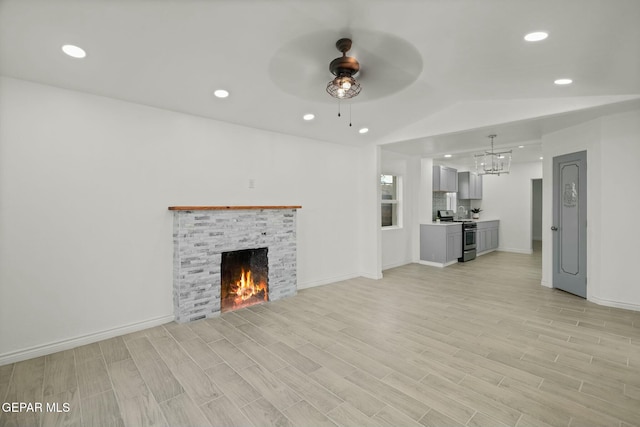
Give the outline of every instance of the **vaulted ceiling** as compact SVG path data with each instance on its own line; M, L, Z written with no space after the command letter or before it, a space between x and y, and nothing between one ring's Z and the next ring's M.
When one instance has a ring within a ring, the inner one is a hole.
M640 98L640 0L273 0L0 0L0 71L2 75L287 134L352 145L379 144L396 151L427 156L453 150L483 149L489 141L474 139L492 128L494 132L503 129L513 136L506 145L533 138L544 123L530 121L561 117L577 118L568 114ZM330 77L329 62L340 55L334 44L341 37L351 37L354 45L348 54L357 58L361 66L362 94L340 105L324 91ZM60 52L63 44L78 45L88 52L85 59L73 59ZM533 31L548 31L548 39L533 44L522 37ZM222 100L213 96L214 89L228 89L230 96ZM572 85L555 86L554 79L573 78ZM302 115L313 112L315 120L303 121ZM358 132L364 126L370 129L365 135Z

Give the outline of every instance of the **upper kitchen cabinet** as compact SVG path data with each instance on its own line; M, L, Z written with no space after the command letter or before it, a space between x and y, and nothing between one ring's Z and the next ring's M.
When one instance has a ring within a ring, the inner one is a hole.
M458 192L458 174L456 169L444 166L433 166L433 191L446 192Z
M477 200L482 199L482 176L477 174L473 172L460 172L457 174L458 182L458 199L475 199Z

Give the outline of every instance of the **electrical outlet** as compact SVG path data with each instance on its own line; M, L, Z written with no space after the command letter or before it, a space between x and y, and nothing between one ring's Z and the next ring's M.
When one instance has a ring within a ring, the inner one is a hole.
M250 180L249 178L249 182L248 187L251 189L255 188L255 179L251 178Z

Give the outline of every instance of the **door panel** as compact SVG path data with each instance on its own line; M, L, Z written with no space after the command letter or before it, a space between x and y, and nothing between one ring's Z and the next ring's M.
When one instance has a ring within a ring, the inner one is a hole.
M553 227L553 283L554 287L582 297L586 299L586 152L579 152L553 158Z

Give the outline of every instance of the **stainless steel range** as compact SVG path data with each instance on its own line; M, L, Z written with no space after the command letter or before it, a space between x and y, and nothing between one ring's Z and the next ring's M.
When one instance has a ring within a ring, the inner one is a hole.
M444 222L460 222L462 226L462 257L458 258L458 262L465 262L470 261L476 258L477 234L477 224L470 220L459 219L457 220L454 219L454 210L437 210L437 218Z
M462 243L462 256L457 260L460 262L465 262L470 261L476 258L477 234L477 224L472 221L462 221L462 230L463 234Z

